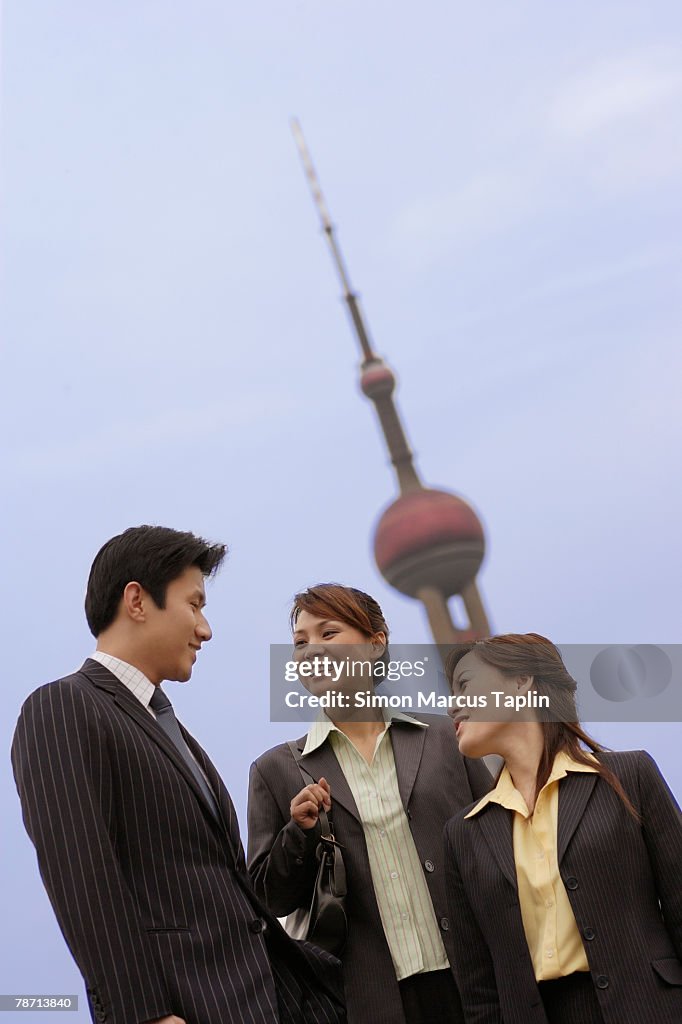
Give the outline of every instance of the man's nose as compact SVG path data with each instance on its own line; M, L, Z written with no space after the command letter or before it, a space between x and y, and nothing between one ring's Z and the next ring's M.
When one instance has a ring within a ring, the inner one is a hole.
M202 615L201 618L196 627L196 631L204 643L208 641L212 638L212 631L207 619Z

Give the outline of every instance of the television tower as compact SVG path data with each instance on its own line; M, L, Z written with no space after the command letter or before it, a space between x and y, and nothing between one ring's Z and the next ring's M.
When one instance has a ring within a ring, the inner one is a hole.
M343 289L344 297L362 352L360 383L362 391L373 402L398 480L400 496L384 510L375 529L374 550L377 566L388 583L402 593L420 601L425 607L434 643L447 645L487 636L491 632L476 582L476 575L483 559L485 544L483 528L473 509L460 497L444 490L425 487L419 477L393 397L396 381L393 372L374 351L361 313L357 295L353 292L322 192L298 121L292 120L292 128L312 194ZM451 615L447 600L456 594L461 597L469 622L456 624Z

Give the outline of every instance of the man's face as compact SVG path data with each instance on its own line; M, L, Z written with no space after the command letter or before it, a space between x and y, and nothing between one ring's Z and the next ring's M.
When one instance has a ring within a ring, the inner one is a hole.
M201 570L195 566L191 566L167 586L165 608L159 609L148 595L145 604L145 645L144 656L146 673L152 682L156 684L164 680L188 681L201 644L211 639L212 632L203 611L206 602L204 580Z

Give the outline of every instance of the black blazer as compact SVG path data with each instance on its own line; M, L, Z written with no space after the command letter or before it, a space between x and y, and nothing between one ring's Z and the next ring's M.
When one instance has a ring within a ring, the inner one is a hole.
M443 854L441 837L444 823L455 811L489 791L492 779L484 763L461 758L451 721L445 716L413 716L429 724L427 730L395 720L390 728L400 792L423 869L448 957L452 957L452 933L459 925L447 916ZM353 1024L403 1024L404 1014L395 971L376 902L363 830L357 806L331 746L328 741L303 758L303 764L315 780L325 776L331 786L333 823L336 837L342 845L348 885L349 939L343 955L344 978L349 1020ZM248 864L257 892L274 913L283 916L310 904L316 869L315 850L320 827L304 832L290 818L290 801L305 785L287 743L262 754L251 767L248 812ZM299 751L304 749L306 736L296 741Z
M263 1024L346 1020L340 1005L340 969L335 959L307 944L293 942L254 893L248 877L234 807L225 786L205 752L186 731L182 733L216 794L221 819L217 822L183 757L141 703L109 670L90 658L79 672L34 691L22 708L12 747L12 760L26 828L36 848L40 872L64 936L84 978L94 1020L114 1024L136 1024L174 1013L193 1024Z
M605 1024L680 1024L682 1017L682 815L654 761L645 751L602 753L598 758L616 774L642 819L641 825L630 815L612 788L595 773L571 773L559 782L558 835L558 865L580 931ZM492 802L469 820L464 809L445 828L447 892L451 918L456 919L454 965L465 1012L466 1024L547 1024L524 932L518 897L512 838L512 812Z

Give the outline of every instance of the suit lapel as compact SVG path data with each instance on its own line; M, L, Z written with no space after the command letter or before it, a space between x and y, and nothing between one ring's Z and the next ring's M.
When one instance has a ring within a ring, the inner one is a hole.
M332 800L332 821L333 819L333 803L337 802L355 818L360 822L361 818L356 804L347 781L328 739L322 745L306 755L301 760L301 765L316 781L323 776L330 785ZM298 749L302 752L305 745L305 737L297 742Z
M184 726L180 725L181 730L190 750L203 770L216 797L222 820L222 824L228 834L237 861L243 854L240 838L238 820L235 808L229 793L217 770L208 756L192 735L188 733Z
M560 864L570 841L582 817L593 790L598 777L597 773L589 772L570 772L559 782L557 846L557 857Z
M404 809L407 810L421 760L424 747L427 729L394 720L390 728L390 733L399 788Z
M81 670L97 687L111 693L117 706L138 724L172 762L188 784L207 812L207 816L215 826L220 827L220 823L216 822L215 816L189 767L175 745L157 723L155 719L131 691L112 673L97 661L87 659ZM188 744L194 753L198 746L194 740L194 746ZM180 726L186 741L189 734ZM197 758L201 766L204 767L202 759ZM207 773L212 785L214 779Z
M513 813L500 805L491 802L474 818L471 824L478 825L500 869L516 890L517 882L513 848Z

